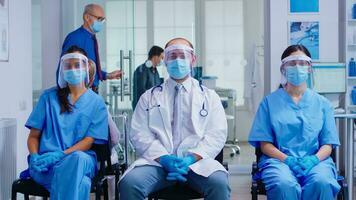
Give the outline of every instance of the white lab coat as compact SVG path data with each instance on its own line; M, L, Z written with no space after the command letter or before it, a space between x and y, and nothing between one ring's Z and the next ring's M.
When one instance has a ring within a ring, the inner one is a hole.
M249 60L248 59L247 67L245 67L246 72L245 73L246 76L245 83L244 95L245 103L248 107L250 112L254 115L256 113L260 103L262 101L264 94L264 86L263 79L261 75L261 66L263 66L263 64L261 64L261 55L259 55L258 50L259 52L257 45L254 45L252 53Z
M227 172L223 166L219 162L214 159L224 146L227 136L227 123L224 110L219 97L214 91L203 86L203 92L200 87L198 81L192 78L192 107L191 118L194 130L189 136L183 139L177 150L178 157L190 153L196 153L203 158L189 167L191 170L200 175L206 177L219 170ZM138 103L132 118L130 138L139 156L139 158L133 163L122 177L132 169L137 166L148 165L161 166L155 159L163 155L172 154L173 150L173 145L171 121L172 116L169 112L171 103L167 101L168 97L167 84L167 80L162 84L162 88L158 87L146 91L141 97ZM202 108L203 102L205 102L205 107L209 114L205 118L199 114Z

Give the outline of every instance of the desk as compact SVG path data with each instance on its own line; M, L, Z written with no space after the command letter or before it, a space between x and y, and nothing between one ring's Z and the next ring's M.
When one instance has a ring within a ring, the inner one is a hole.
M353 152L354 146L354 128L353 124L355 119L356 119L356 114L337 114L333 117L335 117L337 126L339 129L340 120L346 120L346 128L344 134L342 134L343 140L345 143L343 147L346 151L345 150L344 157L345 173L348 190L348 199L353 199L353 188L354 166L354 150ZM339 150L337 147L336 152L336 162L337 170L339 170Z

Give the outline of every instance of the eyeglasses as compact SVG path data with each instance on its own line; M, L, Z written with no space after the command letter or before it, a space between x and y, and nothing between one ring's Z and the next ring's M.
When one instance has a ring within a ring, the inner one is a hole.
M93 14L89 13L88 12L89 15L95 18L99 21L101 22L105 22L106 18L104 17L97 16Z

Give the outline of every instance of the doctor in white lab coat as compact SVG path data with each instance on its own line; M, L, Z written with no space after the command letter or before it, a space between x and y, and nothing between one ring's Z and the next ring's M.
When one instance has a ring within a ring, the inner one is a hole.
M230 199L230 189L228 181L228 173L220 163L214 159L223 148L227 135L227 124L225 114L219 97L214 91L202 86L194 79L190 77L191 69L195 62L195 56L193 47L189 41L183 38L175 38L168 42L165 49L165 63L170 77L160 86L149 89L141 96L133 115L131 127L131 140L139 156L138 160L133 163L125 173L119 182L120 198L124 200L143 200L151 193L180 182L186 183L192 188L199 192L208 200L224 200Z

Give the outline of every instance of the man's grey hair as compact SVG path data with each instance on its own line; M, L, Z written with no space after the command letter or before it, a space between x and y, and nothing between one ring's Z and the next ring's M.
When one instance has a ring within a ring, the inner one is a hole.
M85 14L89 14L93 13L93 12L95 8L96 7L100 7L100 5L96 4L89 4L85 6L83 14L83 19Z

